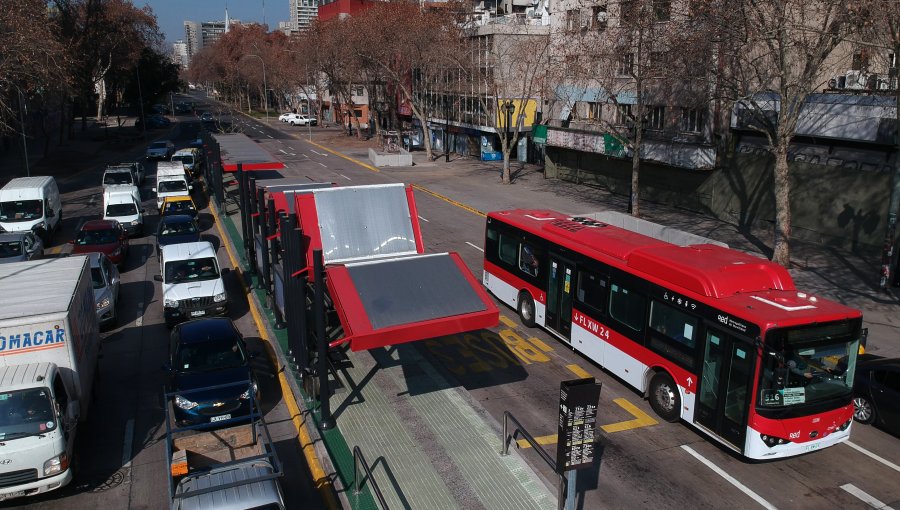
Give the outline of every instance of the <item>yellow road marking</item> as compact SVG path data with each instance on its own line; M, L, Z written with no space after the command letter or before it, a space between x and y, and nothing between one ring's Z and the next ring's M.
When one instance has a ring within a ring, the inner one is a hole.
M613 401L634 416L634 419L601 426L604 431L608 433L618 432L626 430L658 424L658 421L646 414L633 404L623 398L620 398Z
M531 337L527 340L534 344L540 349L545 352L551 352L553 349L543 341L535 337Z
M281 389L293 423L298 432L298 441L305 457L317 489L330 510L336 510L340 508L334 496L331 482L315 453L314 444L307 429L307 423L297 405L297 400L286 378L283 370L278 371ZM249 294L249 290L237 259L232 250L230 238L224 232L215 204L210 200L209 207L230 260L245 291ZM252 317L262 338L269 343L275 343L269 337L256 304L252 297L248 295L248 300ZM273 366L278 367L278 361L273 359ZM274 358L274 348L271 354Z
M592 377L590 374L576 364L571 364L566 367L577 376L581 378L587 378Z
M634 419L605 425L600 427L605 433L614 433L658 424L658 421L649 416L624 398L618 398L613 401L635 417ZM552 434L554 435L540 436L534 438L538 444L543 445L552 444L558 442L558 434ZM520 448L530 448L531 446L525 439L521 439L516 441Z
M380 173L380 170L378 168L341 153L317 143L307 139L297 138L303 141L342 158L352 162L360 166L376 173Z
M62 246L57 246L55 247L49 248L44 250L44 252L52 255L56 255L60 253L62 249Z
M517 325L513 320L505 316L501 315L499 319L502 323L508 327L513 328L515 328Z
M486 213L485 213L467 205L435 192L416 184L410 184L413 188L433 196L439 199L482 217L486 217Z

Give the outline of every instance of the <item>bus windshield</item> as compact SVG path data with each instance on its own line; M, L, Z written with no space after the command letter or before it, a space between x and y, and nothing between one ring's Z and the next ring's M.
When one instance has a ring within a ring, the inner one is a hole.
M763 349L759 399L758 406L766 408L783 408L821 402L840 397L849 397L852 390L857 356L859 347L858 328L854 329L853 324L844 322L810 327L784 329L771 332Z

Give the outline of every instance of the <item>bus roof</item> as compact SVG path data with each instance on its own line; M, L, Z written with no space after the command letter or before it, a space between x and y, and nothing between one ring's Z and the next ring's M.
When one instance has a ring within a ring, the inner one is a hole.
M843 318L860 316L859 312L843 305L797 291L793 279L785 268L773 262L746 253L712 244L699 244L680 246L585 217L574 218L551 210L519 210L489 212L488 217L509 223L535 235L603 262L638 274L674 291L685 291L717 300L713 306L731 313L762 316L766 322L784 325L805 322L814 317L820 320L837 320Z

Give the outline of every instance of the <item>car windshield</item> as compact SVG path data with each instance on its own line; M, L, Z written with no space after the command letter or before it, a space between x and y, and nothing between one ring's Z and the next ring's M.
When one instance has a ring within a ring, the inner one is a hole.
M106 215L114 217L127 216L132 216L137 214L137 209L135 203L125 203L121 204L111 204L107 206Z
M102 289L106 287L106 283L103 275L101 270L98 266L97 268L91 268L91 273L93 288L96 289Z
M161 193L170 192L180 192L187 191L187 186L185 180L175 180L171 181L162 181L158 183L157 191Z
M43 434L54 430L57 425L57 417L47 388L33 388L29 389L0 393L0 441L5 441L27 436Z
M182 373L200 372L238 367L246 364L246 358L239 336L235 336L210 338L205 341L180 345L176 356L175 365L178 371Z
M198 232L198 227L191 221L186 222L163 222L160 228L160 236L164 237L188 234L194 234Z
M194 214L196 210L192 202L187 200L180 200L182 201L167 202L164 209L164 214Z
M759 406L769 408L783 408L828 400L838 397L849 397L852 389L859 343L859 330L850 323L843 322L816 326L776 330L770 333L764 349L761 374Z
M180 161L180 162L189 164L193 164L193 156L191 155L176 155L172 157L172 161Z
M103 230L83 230L78 233L75 240L75 244L80 246L89 245L95 245L110 244L118 242L118 233L112 229L107 229Z
M152 144L151 144L150 148L153 149L166 149L168 145L164 142L156 142Z
M104 185L112 185L129 184L133 184L131 172L129 170L124 172L109 172L104 175L103 182Z
M165 282L172 284L193 281L199 281L217 279L219 276L217 260L213 257L169 262L165 264Z
M23 249L21 241L7 241L3 242L0 242L0 258L5 258L21 256L23 252Z
M21 200L17 201L0 202L0 221L11 222L27 221L41 218L43 215L43 205L41 200Z

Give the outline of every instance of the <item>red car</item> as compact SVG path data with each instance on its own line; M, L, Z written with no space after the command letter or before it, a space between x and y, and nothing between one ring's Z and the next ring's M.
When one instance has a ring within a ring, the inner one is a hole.
M124 264L128 251L128 235L117 220L92 220L83 224L75 236L74 240L69 242L73 245L72 255L94 252L100 252L106 254L111 261L121 268Z

